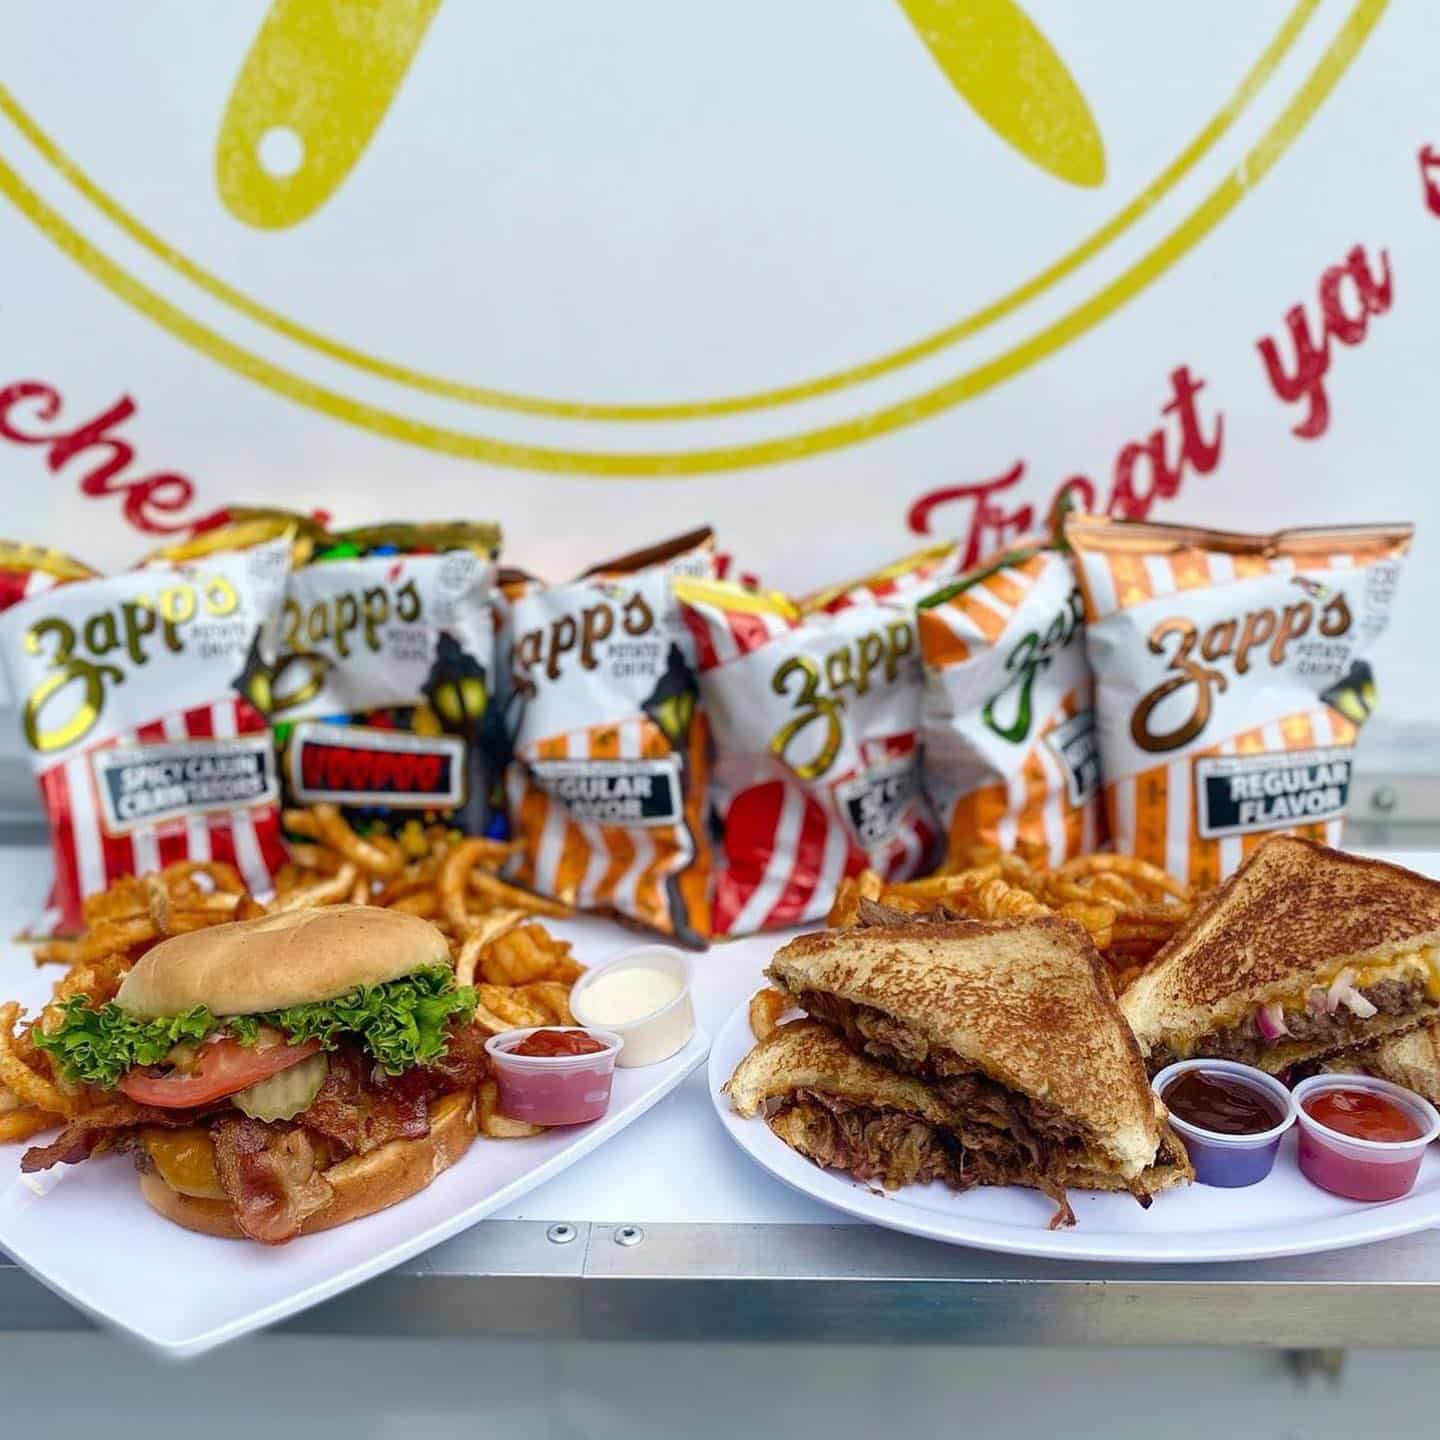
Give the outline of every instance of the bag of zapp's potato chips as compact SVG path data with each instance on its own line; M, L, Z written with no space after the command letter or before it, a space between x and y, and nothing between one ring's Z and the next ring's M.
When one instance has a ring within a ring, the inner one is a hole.
M1101 835L1098 748L1094 724L1093 687L1085 652L1083 606L1070 556L1037 541L998 556L921 601L917 613L919 646L926 676L922 731L924 788L948 835L948 860L963 867L973 845L995 846L1057 865L1077 853L1096 849Z
M102 578L52 553L0 545L0 646L49 821L55 864L54 888L38 933L70 933L83 928L82 901L119 878L189 859L231 862L256 895L269 894L273 873L284 858L277 807L278 792L266 721L244 694L245 672L266 651L290 569L292 537L286 535L241 550L225 550L218 538L194 561L154 560L130 573Z
M841 878L870 865L894 880L922 870L937 839L937 827L919 791L917 735L921 686L913 613L907 608L871 602L848 605L832 613L804 613L783 596L753 592L727 583L681 580L674 586L695 639L700 692L716 742L713 808L724 839L717 863L712 912L713 933L731 935L814 920L828 913Z
M670 582L677 575L712 573L711 532L702 530L597 567L572 583L548 588L529 583L512 586L504 623L509 636L512 761L506 781L511 835L521 848L512 873L523 883L580 908L611 910L696 946L708 937L709 846L702 822L709 735L696 703L692 642L679 617Z
M1087 646L1096 681L1101 758L1111 832L1118 850L1153 862L1201 889L1234 871L1267 834L1284 830L1337 844L1349 791L1352 749L1360 726L1373 708L1375 685L1369 655L1385 626L1412 528L1406 525L1296 530L1252 537L1180 526L1120 523L1082 516L1067 521L1065 534L1077 558L1087 614Z
M286 592L274 665L260 680L266 691L287 801L295 805L334 802L361 828L406 838L408 827L439 823L483 834L491 822L491 778L481 743L494 677L493 556L501 540L493 524L457 523L388 524L336 532L318 539L311 562L295 570Z

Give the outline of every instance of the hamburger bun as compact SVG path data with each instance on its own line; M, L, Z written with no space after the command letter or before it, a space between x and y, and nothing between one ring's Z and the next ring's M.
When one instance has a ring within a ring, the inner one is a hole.
M445 936L428 921L401 911L370 906L340 905L315 909L290 911L173 936L150 949L125 977L114 1003L141 1020L179 1014L201 1004L220 1017L249 1014L334 999L355 987L391 982L426 966L453 964Z
M430 1107L430 1134L418 1140L396 1139L364 1155L353 1156L328 1167L322 1174L334 1193L330 1202L306 1220L299 1231L303 1236L325 1230L385 1209L420 1192L464 1155L477 1135L478 1122L474 1091L467 1090L444 1095ZM222 1238L245 1239L228 1202L183 1194L169 1186L158 1173L140 1174L141 1195L154 1210L184 1228Z

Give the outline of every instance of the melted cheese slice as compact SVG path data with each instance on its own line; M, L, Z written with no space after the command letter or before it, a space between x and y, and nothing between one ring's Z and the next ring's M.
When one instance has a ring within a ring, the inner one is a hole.
M1440 957L1434 947L1427 946L1397 955L1388 961L1350 967L1354 973L1351 985L1362 991L1388 980L1423 979L1430 999L1440 999ZM1294 1010L1305 1008L1309 989L1319 986L1327 989L1341 972L1338 968L1332 975L1318 980L1304 990L1293 992L1277 997L1284 1008Z
M1425 946L1395 956L1388 961L1350 967L1354 972L1353 986L1360 991L1386 980L1420 978L1424 980L1429 998L1433 1001L1440 1000L1440 952L1434 946ZM1167 1046L1175 1055L1190 1056L1204 1035L1216 1033L1219 1028L1235 1028L1251 1015L1257 1014L1262 1007L1258 1006L1226 1025L1190 1035L1173 1037ZM1297 1011L1306 1009L1308 989L1319 987L1327 989L1340 972L1338 967L1331 975L1314 981L1307 987L1275 997L1286 1011ZM1284 1044L1283 1038L1272 1044Z

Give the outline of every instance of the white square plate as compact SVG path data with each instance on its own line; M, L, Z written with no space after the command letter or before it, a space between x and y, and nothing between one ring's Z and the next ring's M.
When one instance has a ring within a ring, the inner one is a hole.
M499 1141L479 1137L464 1158L423 1192L383 1212L276 1248L194 1234L164 1219L144 1204L128 1157L100 1158L75 1167L61 1166L35 1177L19 1177L20 1145L0 1145L0 1247L37 1279L100 1322L128 1331L163 1352L177 1357L194 1355L299 1312L365 1281L460 1232L561 1172L642 1115L703 1063L709 1047L708 1036L700 1030L673 1059L651 1067L616 1070L611 1107L605 1118L586 1126L554 1129L534 1139Z

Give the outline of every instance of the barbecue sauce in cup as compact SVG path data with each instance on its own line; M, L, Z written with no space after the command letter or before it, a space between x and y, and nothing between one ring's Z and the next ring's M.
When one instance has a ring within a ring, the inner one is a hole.
M1251 1084L1218 1072L1193 1069L1179 1076L1165 1088L1162 1097L1167 1108L1176 1116L1194 1126L1221 1135L1255 1135L1272 1129L1284 1120L1284 1111L1267 1095Z

